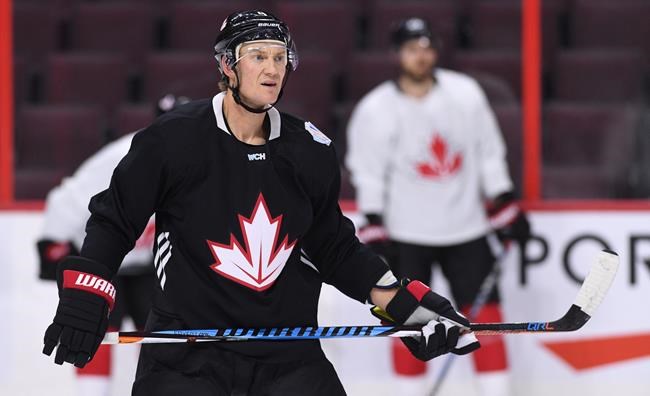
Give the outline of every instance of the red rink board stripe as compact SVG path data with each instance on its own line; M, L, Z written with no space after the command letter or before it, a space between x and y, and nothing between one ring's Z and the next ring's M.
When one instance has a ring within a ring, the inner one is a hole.
M585 370L609 364L645 357L650 357L650 333L643 334L620 336L596 338L581 340L546 342L542 344L549 350L576 370Z

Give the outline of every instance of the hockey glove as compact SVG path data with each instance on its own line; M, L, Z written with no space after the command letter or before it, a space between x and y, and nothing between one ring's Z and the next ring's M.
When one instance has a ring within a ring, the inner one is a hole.
M381 215L375 214L366 214L367 224L359 228L358 233L359 240L366 245L371 248L371 250L384 259L385 262L390 263L394 260L393 250L391 241L389 240L388 233L383 224L383 221Z
M56 280L57 264L66 256L79 254L72 242L68 241L63 242L46 239L37 240L37 248L39 256L40 264L39 278L45 280Z
M516 201L512 192L507 192L498 196L488 207L488 214L490 223L492 227L496 232L499 239L503 242L507 240L515 240L523 247L531 236L530 225L526 216Z
M385 312L376 306L371 309L372 313L383 321L395 324L412 325L422 325L422 337L407 337L401 338L402 341L416 358L425 361L450 352L459 355L467 354L479 348L480 344L474 335L469 332L469 321L459 313L455 311L447 299L433 292L429 287L418 281L411 281L403 279L397 293L388 304Z
M53 322L45 331L43 353L49 356L56 346L55 363L60 365L64 362L68 362L80 368L84 367L92 358L97 350L107 329L109 314L113 307L115 299L115 289L109 281L112 273L108 268L92 260L76 256L69 256L59 264L57 272L57 282L59 289L59 302Z

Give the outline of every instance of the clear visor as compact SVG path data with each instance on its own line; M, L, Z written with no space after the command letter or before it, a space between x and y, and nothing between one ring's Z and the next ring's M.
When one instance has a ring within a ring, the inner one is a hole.
M282 41L272 40L261 40L259 41L250 41L239 44L235 49L235 64L245 58L249 58L255 62L264 62L270 59L279 66L285 68L289 63L294 71L297 67L297 55L292 49L287 47Z

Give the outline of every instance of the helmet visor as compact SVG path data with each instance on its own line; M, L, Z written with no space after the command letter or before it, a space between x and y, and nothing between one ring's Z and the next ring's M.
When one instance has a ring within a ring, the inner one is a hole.
M259 40L261 41L246 42L238 45L235 50L235 64L245 58L248 58L255 62L259 63L264 62L269 59L272 59L273 63L284 68L286 68L288 61L288 54L289 50L282 42L273 40Z

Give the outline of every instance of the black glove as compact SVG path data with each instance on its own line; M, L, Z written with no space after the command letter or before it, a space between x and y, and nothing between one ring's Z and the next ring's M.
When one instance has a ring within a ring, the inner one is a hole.
M423 337L409 337L401 338L402 341L416 358L425 361L449 352L459 355L463 355L472 352L480 347L480 343L473 334L469 332L470 323L466 318L453 309L450 302L445 298L435 293L428 287L421 282L402 279L401 285L396 294L387 306L385 312L378 307L374 307L370 310L374 315L385 321L395 324L414 325L422 325Z
M65 257L71 255L78 255L79 253L71 241L55 241L47 239L42 239L37 242L37 248L39 256L40 264L39 278L45 280L56 280L57 264Z
M69 256L58 264L57 277L57 282L59 289L59 302L53 322L45 331L43 354L50 355L56 346L55 364L61 364L65 361L81 368L91 360L100 344L107 329L109 314L113 307L115 299L115 289L109 281L111 277L111 271L103 265L92 260L76 256Z
M503 243L507 240L516 240L522 247L531 238L530 224L525 214L521 209L512 192L507 192L498 196L488 207L488 214L490 223L499 238Z
M380 256L389 264L393 262L395 258L392 243L389 239L387 231L383 224L383 220L380 214L366 214L367 223L358 229L358 237L361 242L370 247L373 252Z

